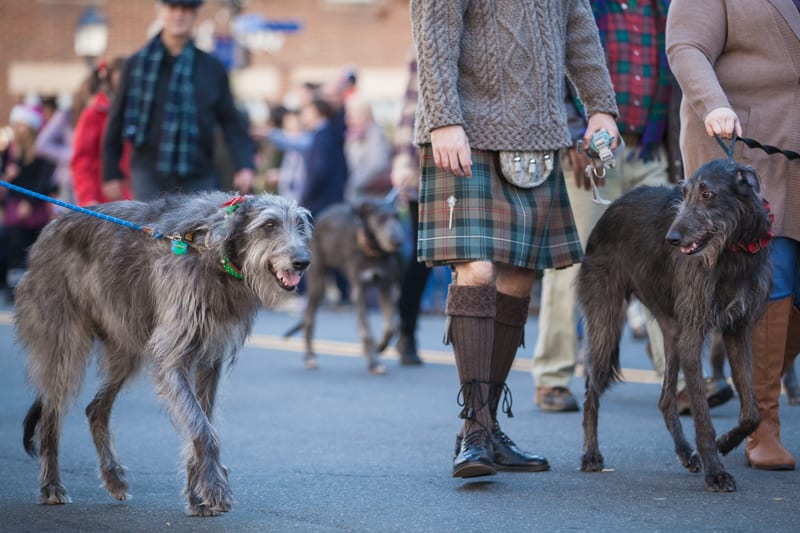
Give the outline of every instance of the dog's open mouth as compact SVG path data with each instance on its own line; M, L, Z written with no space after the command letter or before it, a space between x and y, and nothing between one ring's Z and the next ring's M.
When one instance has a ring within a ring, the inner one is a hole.
M687 246L681 246L680 249L681 252L686 255L691 255L696 253L702 250L707 244L711 237L711 233L707 233L699 239L691 243Z
M270 264L269 270L274 276L279 286L283 289L289 291L297 287L302 277L302 273L299 273L293 270L277 270Z

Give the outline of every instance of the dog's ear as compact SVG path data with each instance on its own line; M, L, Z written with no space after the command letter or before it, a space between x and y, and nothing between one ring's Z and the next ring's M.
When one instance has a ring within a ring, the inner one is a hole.
M737 170L735 181L735 188L737 193L743 195L749 195L753 190L757 195L761 194L760 182L754 168L747 166L740 166Z
M246 217L249 207L246 202L244 202L232 207L223 207L213 216L209 223L210 231L210 238L211 242L222 242L230 239Z

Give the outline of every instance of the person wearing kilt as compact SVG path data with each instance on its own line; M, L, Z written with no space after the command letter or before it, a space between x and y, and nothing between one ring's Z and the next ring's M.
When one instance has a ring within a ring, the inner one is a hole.
M550 469L546 458L523 451L500 429L497 419L498 408L511 417L511 402L505 382L522 339L536 270L566 267L583 259L557 151L571 145L564 105L564 75L572 81L589 117L584 146L593 134L605 128L615 141L619 137L615 97L589 0L498 0L492 3L463 0L411 0L412 33L418 61L419 99L415 124L415 141L420 149L418 260L429 265L450 264L454 276L447 295L445 343L452 345L461 386L457 397L464 423L457 436L452 476L463 478L494 474L498 471L540 471ZM518 162L524 154L525 166L515 168L537 179L511 183L513 166L508 166L509 156Z

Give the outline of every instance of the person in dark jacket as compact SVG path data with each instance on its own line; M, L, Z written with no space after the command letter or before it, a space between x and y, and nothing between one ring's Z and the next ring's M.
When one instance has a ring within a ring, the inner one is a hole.
M216 126L221 127L235 163L234 186L242 193L249 193L253 178L253 146L244 123L234 104L227 74L221 62L197 48L190 36L202 0L161 0L158 10L163 29L126 63L119 88L114 98L104 139L104 155L103 168L104 194L111 199L119 199L123 173L119 166L125 140L132 142L131 181L135 200L147 200L166 192L190 192L220 188L214 162L214 145Z

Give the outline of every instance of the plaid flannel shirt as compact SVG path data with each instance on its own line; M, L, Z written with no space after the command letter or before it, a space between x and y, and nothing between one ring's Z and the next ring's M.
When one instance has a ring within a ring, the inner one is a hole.
M606 54L608 66L616 94L619 111L618 127L622 135L631 135L639 138L640 158L649 159L653 154L653 150L664 142L667 116L673 79L669 68L665 50L665 28L669 0L592 0L591 4Z

